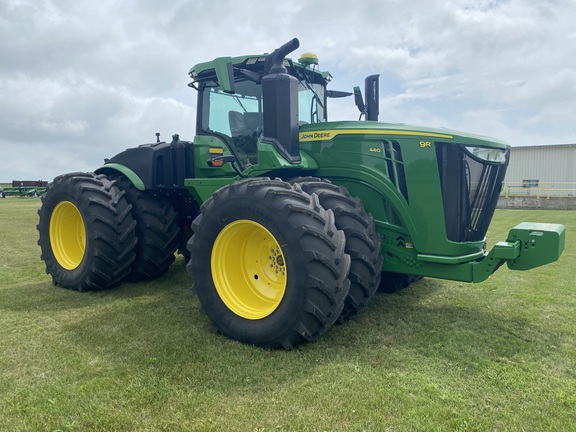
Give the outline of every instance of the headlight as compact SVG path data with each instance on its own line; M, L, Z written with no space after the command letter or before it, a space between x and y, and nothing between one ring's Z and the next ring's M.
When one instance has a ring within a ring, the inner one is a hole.
M481 160L489 162L501 164L506 162L508 152L507 149L501 149L481 147L477 147L465 146L465 150L472 156Z

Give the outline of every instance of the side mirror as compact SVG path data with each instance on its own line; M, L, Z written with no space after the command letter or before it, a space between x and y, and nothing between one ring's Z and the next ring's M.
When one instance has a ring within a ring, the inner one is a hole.
M371 121L378 121L379 111L379 74L368 76L365 80L365 91L367 100L366 103L366 120Z
M361 114L361 117L365 112L365 106L361 91L359 87L355 87L353 88L355 104L358 108Z

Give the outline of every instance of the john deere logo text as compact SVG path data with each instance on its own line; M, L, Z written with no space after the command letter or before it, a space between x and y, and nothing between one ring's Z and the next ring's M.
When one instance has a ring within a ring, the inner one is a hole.
M307 141L324 140L328 140L332 139L333 135L333 131L321 131L317 132L306 132L300 133L300 141Z

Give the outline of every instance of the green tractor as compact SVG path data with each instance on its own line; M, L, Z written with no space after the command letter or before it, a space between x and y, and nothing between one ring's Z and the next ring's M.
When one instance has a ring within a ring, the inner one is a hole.
M564 249L565 233L564 225L523 223L512 229L506 239L487 252L484 238L498 201L511 147L499 141L454 131L378 122L378 76L366 78L365 101L358 87L351 93L327 90L331 75L319 70L316 55L304 54L297 62L285 57L300 46L295 38L270 54L220 58L192 67L190 86L198 92L195 141L183 141L175 134L171 142L145 144L122 151L91 173L71 173L56 177L43 194L38 227L41 256L55 285L80 291L107 289L125 281L151 280L165 273L179 252L184 255L201 307L218 331L235 340L264 347L288 349L318 337L332 325L352 318L363 310L378 290L395 290L423 276L469 282L482 282L506 262L511 269L526 270L557 260ZM364 120L327 122L327 98L353 95Z

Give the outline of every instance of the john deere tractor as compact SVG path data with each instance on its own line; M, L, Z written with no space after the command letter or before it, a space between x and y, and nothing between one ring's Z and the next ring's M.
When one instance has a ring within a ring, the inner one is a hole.
M192 67L190 86L198 92L195 140L183 141L175 134L170 142L159 141L124 150L91 173L76 172L56 177L43 194L38 227L41 256L55 285L80 291L106 289L127 281L151 280L165 273L179 251L184 257L203 311L222 334L243 342L271 348L289 348L315 339L335 323L351 319L365 308L378 289L391 291L423 276L469 282L483 282L505 262L510 269L525 270L558 260L564 248L565 230L563 225L522 223L511 230L506 240L486 251L485 236L497 202L508 163L510 147L500 141L454 131L378 122L378 76L367 77L364 96L358 87L351 93L327 90L331 75L319 70L317 56L304 53L297 62L285 57L300 46L295 38L269 54L219 58ZM328 98L352 95L364 120L328 122Z

